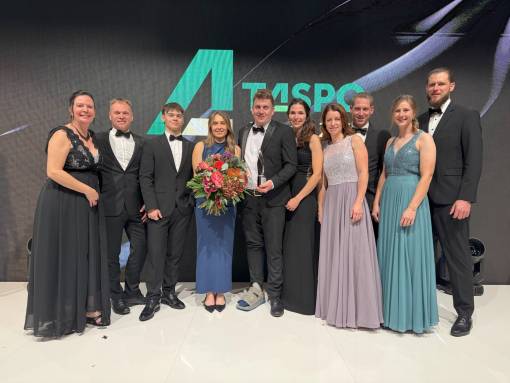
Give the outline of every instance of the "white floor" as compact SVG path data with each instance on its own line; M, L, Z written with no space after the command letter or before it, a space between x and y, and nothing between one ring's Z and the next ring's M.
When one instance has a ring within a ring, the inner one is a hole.
M438 292L440 308L440 323L433 333L424 335L400 334L389 331L347 330L332 328L315 318L286 312L282 318L271 318L268 304L248 313L235 310L236 295L228 295L228 308L222 313L210 314L201 307L203 296L193 294L193 284L184 284L181 296L188 307L180 312L163 306L153 319L142 323L137 318L143 306L132 307L132 313L126 316L113 315L112 324L108 329L87 328L83 335L74 334L58 340L42 341L26 334L23 328L26 299L26 283L5 283L0 284L0 382L97 382L149 383L186 382L304 382L308 383L325 382L510 382L510 286L486 286L485 295L477 297L473 329L470 336L459 338L450 337L449 330L455 317L450 296Z

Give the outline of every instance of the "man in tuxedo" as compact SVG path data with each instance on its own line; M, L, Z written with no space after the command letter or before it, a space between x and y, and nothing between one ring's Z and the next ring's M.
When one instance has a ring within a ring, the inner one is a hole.
M357 135L361 137L365 143L368 153L368 164L369 176L366 194L366 198L370 211L372 209L379 178L383 168L384 156L386 143L391 136L388 130L383 129L379 129L369 120L374 112L374 101L372 96L368 93L358 93L353 98L350 105L351 111L353 128ZM378 225L376 221L372 219L375 237L377 238L378 232Z
M472 203L476 202L477 190L482 168L482 137L479 113L451 102L450 94L456 89L452 71L447 68L437 68L430 72L427 80L426 91L430 109L419 117L420 127L433 136L437 151L435 171L430 186L428 194L430 202L434 238L438 240L445 255L449 272L453 295L453 301L458 317L451 329L451 336L463 336L469 334L472 324L471 316L474 310L473 283L472 284L473 269L469 244L469 219Z
M160 302L166 304L175 309L185 309L185 304L178 298L175 288L178 278L178 270L184 247L184 240L192 217L194 206L194 199L186 184L193 176L192 159L193 143L183 138L181 132L184 122L184 110L178 103L167 103L162 107L161 117L165 125L165 133L145 142L140 169L140 182L149 220L147 224L148 251L146 264L147 272L147 290L146 305L138 318L142 321L151 319L160 308Z
M112 127L108 132L98 133L96 137L102 157L99 169L101 182L101 203L105 212L108 259L112 308L115 313L122 315L130 313L129 306L141 304L145 304L145 299L139 289L140 274L143 267L146 253L146 235L144 221L144 210L138 175L143 144L143 138L129 131L134 118L131 103L128 99L117 98L110 101L109 117ZM124 291L120 283L120 270L119 257L123 232L124 230L130 242L130 254L125 269L125 286Z
M239 135L239 142L242 157L246 162L249 169L248 189L250 193L243 202L241 208L242 222L247 248L247 254L251 283L250 287L238 301L237 308L244 311L252 310L265 302L263 289L264 275L264 263L266 258L268 275L266 287L271 307L271 315L278 317L283 315L284 309L280 298L283 281L283 269L282 244L285 221L285 205L291 197L289 181L296 171L297 161L297 153L294 135L291 128L272 119L274 112L274 100L270 90L258 90L253 98L252 113L254 121L241 129Z

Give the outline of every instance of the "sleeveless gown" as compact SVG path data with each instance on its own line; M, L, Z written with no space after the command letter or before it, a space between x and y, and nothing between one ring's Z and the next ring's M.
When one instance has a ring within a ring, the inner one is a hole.
M381 197L378 245L378 253L383 291L384 319L385 326L400 332L411 330L416 333L422 333L438 323L438 312L436 296L434 254L430 212L428 198L424 198L416 212L416 218L412 226L404 228L400 226L400 219L413 196L420 178L420 156L415 144L421 132L417 132L412 139L395 152L393 142L387 148L384 158L386 173L386 179Z
M29 276L25 329L34 331L32 335L46 337L57 337L74 332L83 332L86 325L86 311L101 311L105 323L109 323L110 313L109 283L107 266L104 216L98 206L90 208L88 201L84 195L62 186L48 178L39 196L35 213ZM72 145L63 169L80 181L99 191L99 183L96 168L98 161L70 128L60 126L50 131L48 141L57 130L65 131Z
M348 136L340 142L328 145L324 151L324 169L328 185L325 196L321 229L316 316L337 327L363 328L379 328L383 321L382 310L381 285L372 223L367 201L363 200L363 215L360 221L353 223L350 217L352 207L356 198L358 178L352 144L352 136Z
M297 209L293 212L287 211L283 250L284 264L283 271L284 279L282 293L282 299L285 309L291 311L307 315L313 315L315 311L319 241L319 233L320 227L317 220L317 197L315 189L301 201ZM304 142L304 146L297 148L298 158L297 172L291 181L291 188L292 196L296 196L307 182L308 178L312 171L312 154L308 142Z
M197 199L195 211L195 215L197 230L197 253L196 276L196 289L197 293L204 293L208 292L223 293L231 291L232 287L232 264L236 210L234 206L229 206L227 212L220 216L208 215L205 210L197 207L203 202L203 199ZM209 155L225 153L225 143L216 143L209 147L205 147L203 153L204 161Z

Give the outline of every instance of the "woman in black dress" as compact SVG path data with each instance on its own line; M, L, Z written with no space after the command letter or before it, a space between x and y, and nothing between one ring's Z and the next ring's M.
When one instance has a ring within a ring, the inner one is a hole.
M310 108L303 100L294 99L290 102L287 114L296 136L298 159L297 171L291 182L292 197L286 205L288 211L284 239L283 253L284 257L284 279L282 297L285 309L291 311L312 316L315 312L319 239L319 230L317 218L317 201L316 188L321 178L323 157L320 139L315 130L315 126L310 117Z
M110 308L107 267L106 262L106 244L103 233L104 227L103 217L98 210L99 186L96 168L99 156L93 132L88 129L95 116L95 107L92 95L83 91L76 91L71 97L69 102L70 122L64 126L58 126L50 131L47 146L47 180L39 196L35 213L25 329L34 331L32 335L46 337L57 337L74 332L83 332L87 323L97 326L107 326L110 322Z

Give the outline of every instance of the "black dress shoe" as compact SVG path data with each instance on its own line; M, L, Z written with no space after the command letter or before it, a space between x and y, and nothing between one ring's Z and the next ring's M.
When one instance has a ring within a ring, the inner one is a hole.
M214 305L206 305L204 300L203 304L204 308L210 313L213 313L215 309L216 305L212 304Z
M139 317L139 321L144 321L148 320L152 318L156 312L160 310L160 304L159 297L155 298L150 298L148 299L146 304Z
M185 304L180 300L178 298L176 293L175 292L173 293L163 293L163 294L161 298L161 303L165 304L169 306L174 309L178 309L180 310L185 308Z
M116 314L121 315L125 315L130 313L130 310L126 303L122 298L116 299L112 299L112 309Z
M284 313L284 309L283 304L280 299L281 298L272 298L274 299L270 299L271 310L270 311L271 315L275 317L281 317Z
M464 336L469 334L472 327L472 320L470 317L464 316L458 316L458 317L453 325L451 329L451 335L457 337L459 337Z
M127 294L124 298L124 300L127 306L129 307L137 305L144 305L146 304L146 300L144 296L140 293L139 293L132 296L127 296Z

